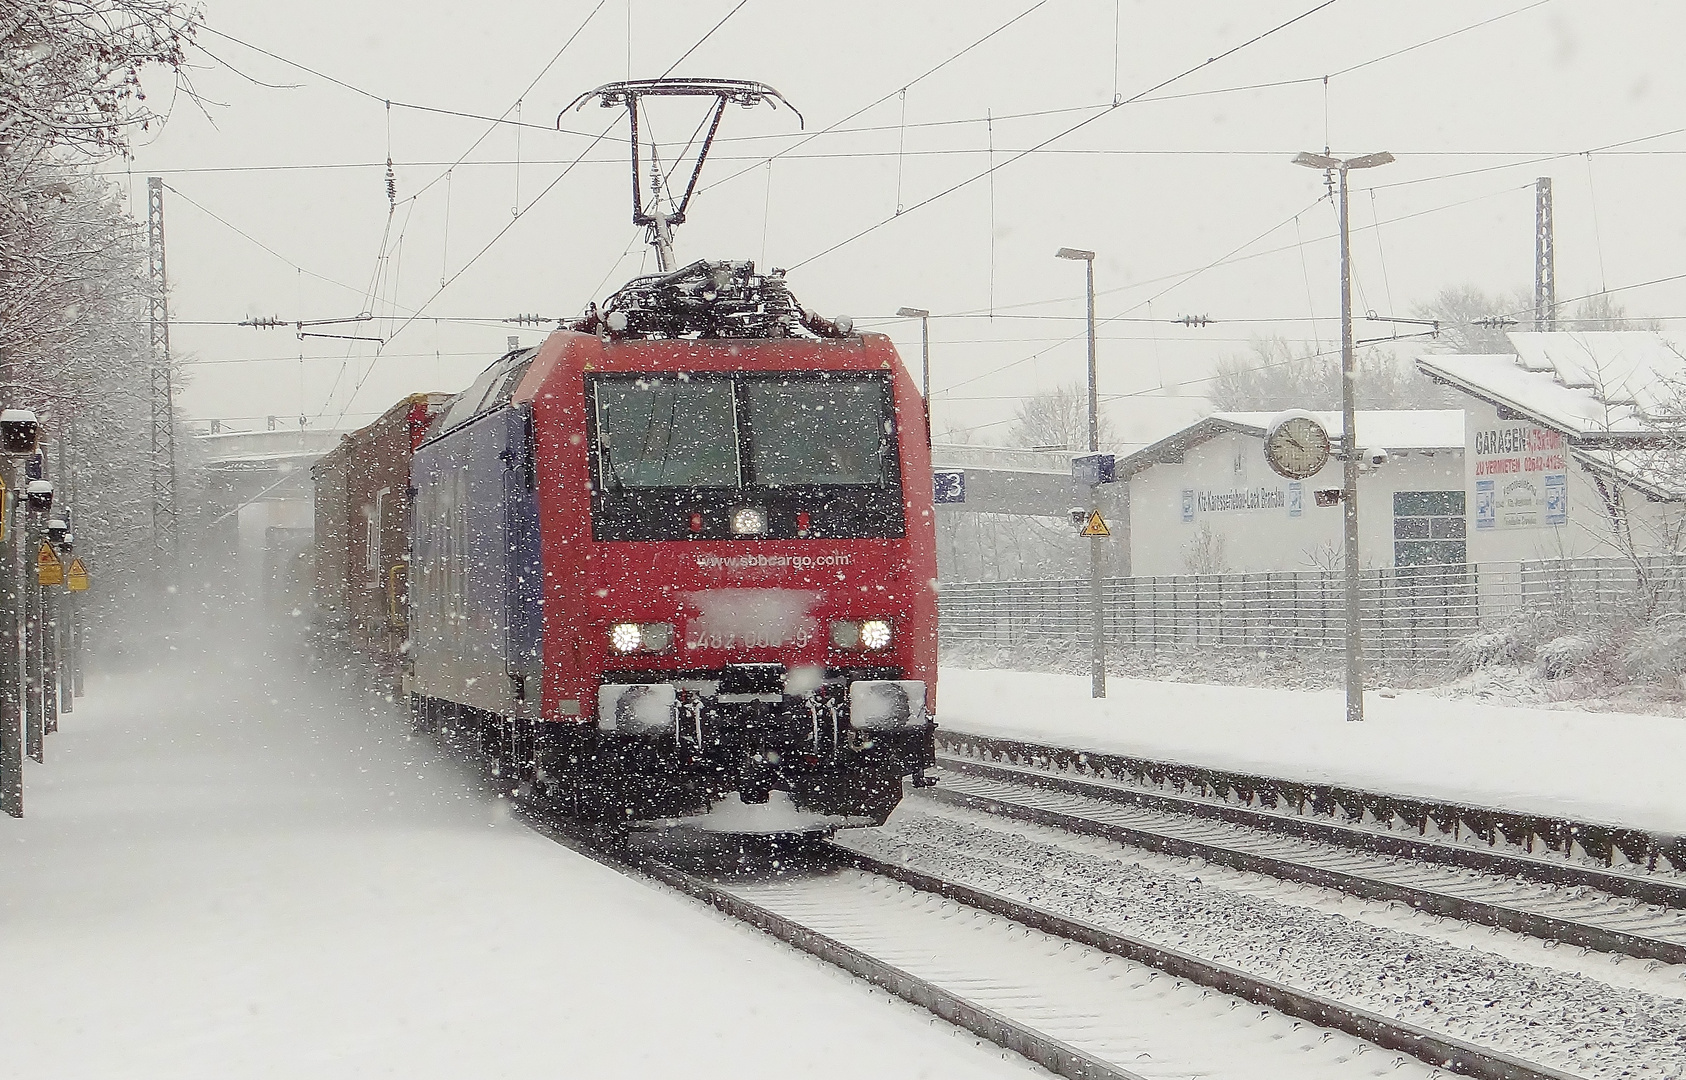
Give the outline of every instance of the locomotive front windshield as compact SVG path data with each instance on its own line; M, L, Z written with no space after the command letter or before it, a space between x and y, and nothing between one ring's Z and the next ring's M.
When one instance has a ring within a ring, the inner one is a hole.
M710 487L737 486L740 473L735 428L734 385L728 380L637 379L599 381L596 387L600 455L605 483L607 487Z
M599 374L587 387L591 418L592 520L594 538L601 540L815 539L894 537L905 535L905 513L889 377L878 373L804 371L772 373ZM733 528L734 514L745 506L756 508L764 529L747 535Z
M886 382L879 377L645 376L632 378L600 378L595 384L600 471L606 488L884 486L892 428Z

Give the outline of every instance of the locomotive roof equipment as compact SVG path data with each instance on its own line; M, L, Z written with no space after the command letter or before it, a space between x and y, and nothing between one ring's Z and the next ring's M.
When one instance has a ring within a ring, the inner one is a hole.
M659 270L665 273L674 269L672 227L683 223L703 166L728 103L735 103L747 108L766 103L776 108L780 102L796 114L800 126L805 126L801 115L778 91L762 83L744 80L687 78L659 78L609 83L580 95L562 114L581 108L589 100L596 97L605 109L625 105L630 122L631 186L634 225L647 227L650 243L656 248ZM653 137L649 141L651 195L647 210L640 188L641 163L639 105L645 97L698 97L715 99L704 122L708 127L682 196L670 210L671 194L660 166Z

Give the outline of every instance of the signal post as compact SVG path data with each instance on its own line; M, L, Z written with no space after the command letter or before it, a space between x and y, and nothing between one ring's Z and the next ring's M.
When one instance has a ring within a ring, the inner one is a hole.
M26 536L23 591L24 611L24 660L26 753L33 760L44 763L44 739L47 729L44 684L42 556L56 560L46 539L46 516L52 502L52 484L43 478L28 480L25 490L25 521L19 531Z
M22 556L22 530L19 520L24 511L22 458L36 451L38 422L33 411L18 409L0 410L0 811L17 818L23 815L22 761L24 748L21 674Z

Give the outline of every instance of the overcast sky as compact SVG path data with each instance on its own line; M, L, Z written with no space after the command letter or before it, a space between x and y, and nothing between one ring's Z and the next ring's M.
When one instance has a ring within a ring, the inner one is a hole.
M784 268L804 305L889 332L917 369L919 324L893 317L902 305L931 309L934 423L975 425L979 440L1001 440L1016 397L1082 377L1082 265L1052 258L1060 245L1096 249L1102 397L1125 434L1157 435L1193 415L1216 359L1268 334L1328 347L1337 337L1338 289L1335 215L1318 173L1289 163L1295 151L1394 152L1397 164L1352 176L1356 308L1401 315L1449 284L1508 290L1531 286L1534 177L1554 178L1559 299L1609 288L1635 314L1686 318L1686 281L1623 288L1685 272L1686 67L1677 54L1686 24L1681 4L1629 0L1241 0L975 0L971 3L594 0L362 3L297 0L276 6L210 0L194 81L202 109L153 77L150 101L172 107L168 124L113 171L144 215L146 175L165 178L174 350L193 365L183 404L190 416L250 429L276 413L289 425L356 427L409 391L460 389L516 335L535 344L541 331L497 322L522 313L571 316L655 262L631 221L624 113L592 106L556 119L576 95L608 81L672 73L761 80L799 109L730 109L677 243L679 259L742 258ZM311 320L375 315L374 321L317 330L384 338L384 345L222 325L258 315ZM686 142L701 114L674 104L651 118L669 153ZM388 203L384 162L394 161L397 205ZM411 106L513 120L497 125ZM1190 314L1216 320L1202 329L1171 321Z

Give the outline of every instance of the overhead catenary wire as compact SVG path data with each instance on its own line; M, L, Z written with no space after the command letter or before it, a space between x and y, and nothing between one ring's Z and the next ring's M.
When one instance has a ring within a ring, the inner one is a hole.
M1097 292L1097 296L1119 292L1169 280L1175 283L1124 310L1132 311L1149 301L1160 299L1174 288L1214 269L1294 249L1298 244L1289 244L1246 254L1241 254L1258 241L1282 228L1324 200L1320 195L1311 204L1222 256L1194 270L1175 273ZM1079 331L1050 347L965 379L949 387L933 390L933 397L943 394L948 390L987 378L1025 363L1032 362L1059 345L1078 340L1084 334ZM1519 190L1512 187L1487 194L1410 213L1382 222L1389 224L1455 208ZM1125 313L1097 319L1097 326L1116 321ZM1317 238L1313 241L1338 239L1338 232Z
M832 124L802 136L792 146L777 152L763 160L776 160L824 135L831 133L841 125L845 124L925 80L1024 19L1046 4L1049 0L1037 0L1033 4L900 86L864 105ZM726 184L757 167L762 159L757 158L757 163L698 189L698 194Z
M526 206L521 208L472 256L398 326L376 352L374 359L357 382L347 399L346 408L352 404L378 362L387 343L401 334L419 318L432 302L473 266L512 229L522 218L547 197L612 130L616 124L612 123L600 132L561 173L552 179ZM748 0L741 0L664 72L663 78L722 27L728 20L745 6Z
M1340 0L1323 0L1314 6L1176 74L1110 107L1106 112L1085 118L1050 136L1029 149L1016 153L998 165L992 165L982 173L967 178L909 207L907 212L912 213L967 187L998 169L1005 168L1049 145L1078 131L1115 110L1220 62L1237 53L1340 2ZM794 270L824 257L869 235L905 214L897 214L867 227L793 264L789 269Z

